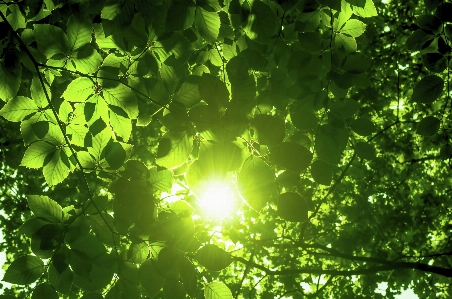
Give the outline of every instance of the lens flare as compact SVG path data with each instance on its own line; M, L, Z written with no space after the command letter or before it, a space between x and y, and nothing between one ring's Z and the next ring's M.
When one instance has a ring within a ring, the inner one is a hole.
M199 198L198 203L201 208L203 215L210 219L220 220L232 215L236 207L237 203L237 196L235 188L232 185L222 181L213 181L203 184L201 190Z

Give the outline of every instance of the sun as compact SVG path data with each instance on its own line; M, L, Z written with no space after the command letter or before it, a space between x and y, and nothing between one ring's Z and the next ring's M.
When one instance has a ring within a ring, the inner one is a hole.
M235 210L237 206L237 192L232 184L226 181L220 181L215 181L205 182L202 186L198 201L198 205L200 206L202 215L210 219L215 220L221 220L226 218L232 215Z

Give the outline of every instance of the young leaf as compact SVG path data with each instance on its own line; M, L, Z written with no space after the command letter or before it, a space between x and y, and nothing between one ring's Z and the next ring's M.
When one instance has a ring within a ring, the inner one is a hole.
M306 200L297 193L293 192L287 192L280 195L278 199L278 214L284 219L288 221L299 222L303 222L308 221L308 206Z
M207 244L198 250L196 254L196 258L200 264L209 270L214 271L219 271L225 268L231 264L232 260L231 256L225 251L214 244Z
M260 158L250 155L244 163L238 176L237 187L242 197L254 210L259 211L265 206L270 199L274 190L275 180L275 176L273 170L263 161Z
M347 21L340 31L342 33L347 34L353 37L358 37L364 33L366 26L364 23L356 19L352 19L348 21Z
M161 166L169 169L177 167L183 164L186 160L192 151L193 143L187 132L166 132L160 140L158 148L157 155L156 163Z
M205 285L204 291L204 295L205 299L232 299L233 297L231 292L229 288L224 284L220 282L215 281Z
M444 84L444 80L436 75L427 75L417 83L413 91L412 98L414 102L420 103L424 103L429 104L436 100L441 94L443 90Z
M72 52L78 49L84 45L91 43L92 32L92 28L90 24L87 20L83 20L78 18L73 14L69 19L66 26L67 30L68 42L71 53Z
M55 145L49 143L44 141L36 141L29 146L25 152L24 156L21 162L21 166L32 168L36 168L37 169L43 167L46 157L56 151Z
M30 255L26 255L14 260L6 271L4 276L3 281L8 282L14 284L26 285L32 283L38 279L43 273L45 268L43 261L39 258L35 256Z
M73 102L84 102L90 95L94 94L94 84L91 79L84 77L79 77L71 82L67 87L62 96L64 98L68 101Z
M220 25L220 19L219 15L215 12L209 12L198 6L196 9L195 24L196 28L201 36L207 43L212 44L216 42L219 33Z
M416 133L422 136L431 136L437 133L440 127L440 120L433 116L427 116L421 120L419 124Z
M46 181L51 187L60 183L69 175L71 166L69 159L65 151L58 148L54 153L49 163L46 164L43 169L43 173Z
M272 154L273 159L274 163L280 166L293 171L299 173L307 169L307 168L311 162L313 155L308 149L301 145L297 143L293 142L282 142L279 146L275 148Z
M366 18L371 17L379 15L378 14L374 5L373 0L366 0L364 7L354 6L352 6L352 9L355 14L361 17Z
M28 197L28 204L30 209L36 217L44 218L49 221L54 223L58 223L62 221L62 208L58 203L51 199L46 196L30 195Z
M34 102L34 101L27 97L19 96L8 101L6 105L0 110L0 115L6 119L13 122L18 122L23 120L29 115L38 111L38 108Z
M53 286L47 283L43 283L37 286L36 286L31 297L31 299L44 299L42 298L51 299L59 299L59 297L56 291Z

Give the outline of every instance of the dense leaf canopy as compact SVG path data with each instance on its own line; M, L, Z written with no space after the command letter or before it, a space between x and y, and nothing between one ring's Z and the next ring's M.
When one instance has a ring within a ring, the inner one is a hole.
M421 298L452 298L451 136L450 69L452 33L452 2L437 0L92 0L1 0L0 5L0 174L1 226L4 237L0 249L8 254L3 281L10 283L0 298L81 298L85 299L192 298L220 299L257 298L390 298L409 287ZM200 197L213 201L222 189L216 186L212 195L201 196L206 183L228 181L236 202L231 215L212 219L203 214Z

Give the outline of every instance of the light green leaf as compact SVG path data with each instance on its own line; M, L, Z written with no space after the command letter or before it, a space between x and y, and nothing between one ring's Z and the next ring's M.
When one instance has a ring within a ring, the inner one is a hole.
M127 142L129 140L132 130L132 123L130 119L124 116L114 112L114 111L116 111L111 109L109 115L110 120L110 124L112 127L114 132L123 139L124 142Z
M7 101L12 98L15 97L19 89L21 83L22 71L22 67L19 63L19 66L15 68L13 72L8 71L4 66L0 67L0 99L6 102Z
M71 82L67 87L62 96L64 98L68 101L73 102L83 102L92 94L94 94L94 85L91 79L84 77L79 77Z
M137 98L129 88L121 84L120 84L115 87L111 88L107 88L103 90L103 96L105 100L108 104L120 107L126 112L129 118L134 119L138 116Z
M195 24L196 28L203 39L210 44L214 44L218 38L220 26L220 19L219 15L215 12L211 12L207 11L200 7L197 7L196 10Z
M225 251L214 244L207 244L198 250L196 254L196 258L200 264L209 270L214 271L219 271L225 268L231 264L232 260L231 256Z
M93 137L92 142L92 147L88 147L88 151L97 161L101 160L102 153L112 137L112 133L110 129L106 128L100 132Z
M242 197L254 210L259 211L265 206L270 199L275 187L275 176L273 170L263 161L260 158L250 155L244 163L238 176L237 187Z
M355 38L342 34L339 34L335 35L335 44L337 48L344 48L345 51L350 52L355 52L357 49L357 44Z
M220 282L215 281L205 285L204 294L205 299L233 299L232 294L229 288L224 284Z
M43 171L44 176L47 183L52 186L56 185L62 182L69 174L71 166L67 155L64 150L57 149L54 153L52 158L49 163L44 166Z
M155 190L166 191L170 190L173 183L173 179L172 172L169 170L163 170L157 171L157 168L151 168L149 171L149 176L148 181Z
M33 77L30 89L31 97L32 99L38 107L43 108L49 105L46 96L46 95L39 79L36 75L35 77ZM47 94L51 100L52 95L51 91L48 85L45 85L47 93Z
M43 283L37 286L36 286L31 297L31 299L58 299L59 297L56 291L53 287L53 286L47 283Z
M440 127L440 120L437 118L433 116L427 116L421 120L419 124L416 133L422 136L431 136L437 133Z
M106 213L100 213L102 214L89 215L88 218L90 222L92 228L96 236L99 240L107 245L114 246L119 246L119 235L113 232L113 217Z
M29 115L38 111L38 108L34 102L34 101L27 97L22 96L18 96L8 101L6 105L0 110L0 115L10 121L14 122L18 122L23 120Z
M14 260L6 271L3 281L15 284L26 285L32 283L38 279L43 273L45 268L43 263L41 259L35 256L27 255Z
M38 45L38 47L42 54L49 58L56 54L62 54L66 55L69 51L69 47L68 40L66 35L61 28L54 26L46 24L34 24L35 33L35 37Z
M7 17L8 22L14 30L16 30L20 28L24 28L26 27L26 23L25 18L20 9L18 5L8 5L10 12L10 13Z
M348 21L347 21L340 31L342 33L347 34L353 37L358 37L364 33L366 26L364 23L356 19L352 19Z
M371 17L379 15L378 14L376 10L375 6L372 0L366 0L365 6L363 8L358 6L352 6L352 9L355 14L362 17L366 18Z
M93 73L97 71L102 63L102 57L94 48L89 45L86 45L76 51L67 62L66 66L68 70L77 71L87 74Z
M44 141L36 141L30 145L27 149L21 162L21 166L32 168L36 168L37 169L43 167L46 157L52 153L56 151L55 145L49 143Z
M78 18L73 15L69 19L67 23L67 32L69 47L71 52L75 51L84 45L91 43L92 28L90 24L86 19L84 20Z
M58 203L51 199L46 196L30 195L26 198L28 198L28 204L30 209L36 217L43 218L51 222L57 223L62 221L62 208Z
M161 166L169 169L177 167L183 164L191 153L193 145L193 142L187 132L166 132L160 140L158 148L157 155L156 163Z

